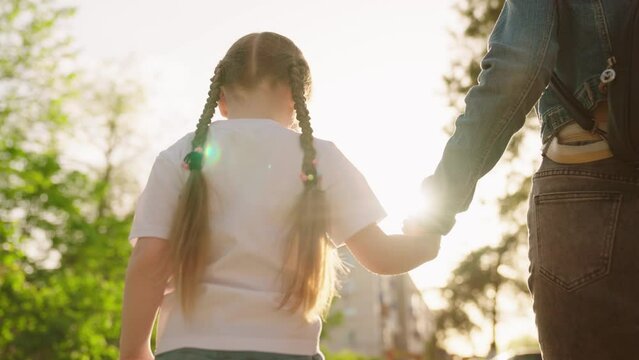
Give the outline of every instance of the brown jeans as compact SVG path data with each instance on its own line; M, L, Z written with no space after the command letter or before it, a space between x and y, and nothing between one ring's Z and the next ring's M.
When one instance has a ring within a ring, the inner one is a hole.
M545 158L534 177L528 214L530 274L528 282L533 297L535 316L544 360L616 360L639 359L639 171L613 158L582 164L564 165Z

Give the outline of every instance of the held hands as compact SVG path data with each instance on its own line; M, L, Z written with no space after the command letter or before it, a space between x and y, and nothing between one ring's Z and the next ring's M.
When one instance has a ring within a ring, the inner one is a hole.
M441 235L433 232L426 228L420 220L422 220L418 217L410 217L404 220L402 230L405 235L421 238L425 245L428 246L430 251L432 251L432 259L436 258L439 252L440 248L441 239Z

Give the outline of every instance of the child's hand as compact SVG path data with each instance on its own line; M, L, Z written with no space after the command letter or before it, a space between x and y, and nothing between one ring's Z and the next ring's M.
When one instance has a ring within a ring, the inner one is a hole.
M403 226L402 230L405 235L414 236L422 238L424 242L432 246L433 258L435 258L439 252L441 240L441 235L431 232L421 223L419 218L415 217L411 217L403 221Z
M423 232L421 228L421 226L417 218L413 217L404 220L403 223L402 232L406 235L418 236L419 235Z
M423 224L418 217L410 217L404 220L402 230L405 235L418 236L429 234L434 234L433 232L428 230Z

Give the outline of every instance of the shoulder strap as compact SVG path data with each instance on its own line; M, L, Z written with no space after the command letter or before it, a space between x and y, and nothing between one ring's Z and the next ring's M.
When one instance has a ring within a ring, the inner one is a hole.
M605 135L605 132L598 128L596 123L590 114L573 95L565 84L561 81L556 72L553 71L550 83L550 87L558 97L564 107L577 123L584 129L593 133L597 133L601 135Z
M600 135L605 137L606 133L602 130L598 128L598 124L594 120L591 114L581 104L575 97L564 82L559 77L557 73L553 70L549 86L554 92L564 107L577 123L584 129L593 133L597 133ZM566 3L560 0L555 0L555 9L559 15L566 12ZM561 25L561 20L558 24Z

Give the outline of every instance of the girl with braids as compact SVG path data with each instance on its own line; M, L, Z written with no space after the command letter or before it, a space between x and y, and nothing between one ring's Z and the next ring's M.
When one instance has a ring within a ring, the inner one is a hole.
M388 236L375 225L386 214L362 175L331 142L314 138L306 102L311 83L309 67L301 52L290 39L277 34L265 32L246 35L234 43L215 69L205 107L195 131L187 134L157 156L147 183L138 200L129 238L134 246L126 276L120 349L122 360L154 359L149 343L155 316L159 310L156 359L323 359L318 344L322 316L326 313L336 289L336 275L342 269L335 248L345 244L358 260L371 271L382 274L403 273L435 257L439 248L439 237L424 234ZM210 122L217 107L226 120ZM296 118L302 134L292 130Z

